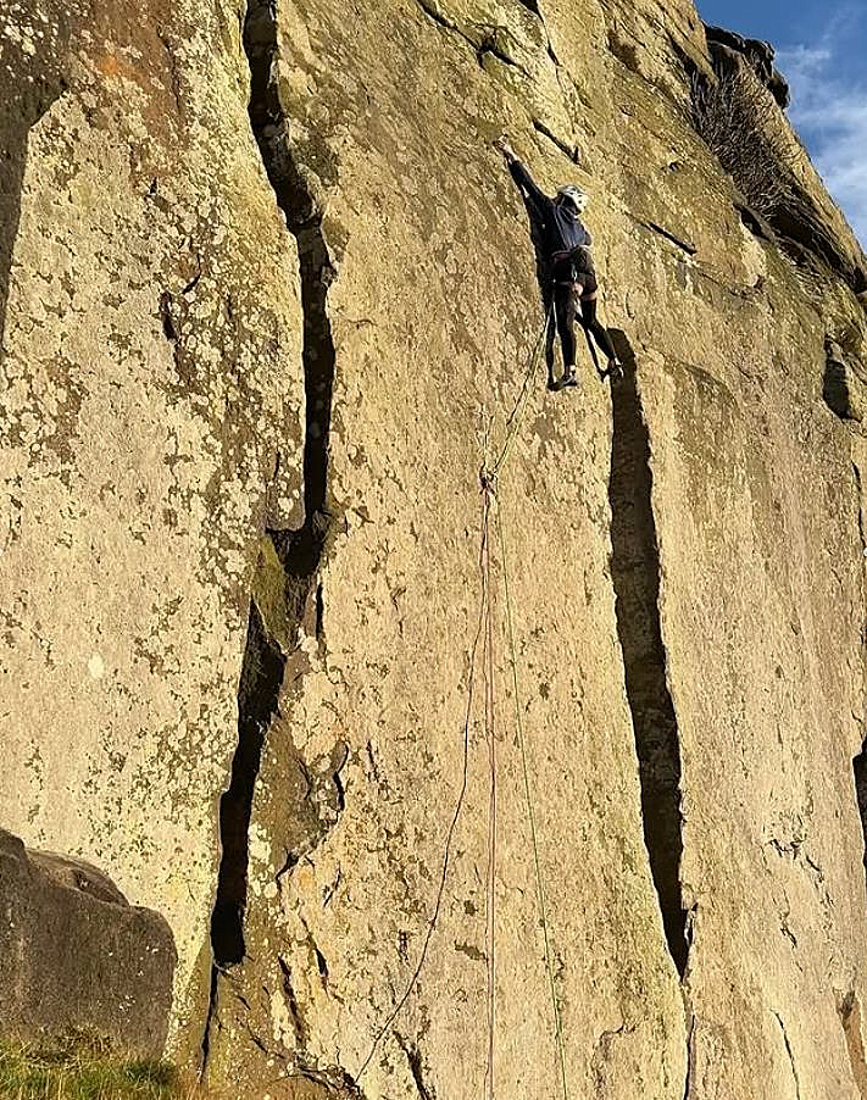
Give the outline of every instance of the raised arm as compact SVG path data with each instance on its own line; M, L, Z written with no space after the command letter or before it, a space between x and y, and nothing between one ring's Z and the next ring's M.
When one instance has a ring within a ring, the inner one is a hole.
M552 201L537 185L527 169L517 157L506 139L502 137L494 144L503 154L510 172L524 199L532 205L539 214L544 214L550 206Z

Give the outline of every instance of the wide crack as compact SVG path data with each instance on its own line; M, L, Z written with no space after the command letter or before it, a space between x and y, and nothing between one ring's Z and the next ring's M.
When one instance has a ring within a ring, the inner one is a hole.
M864 845L862 852L862 859L865 869L865 876L867 876L867 739L865 739L860 752L853 759L853 769L856 798L861 822ZM865 531L864 515L861 503L863 499L863 490L860 466L854 461L852 466L856 493L858 502L858 528L862 557L867 556L867 531Z
M256 604L251 600L247 640L238 695L238 745L233 759L230 783L220 802L220 831L222 854L218 875L217 895L211 922L211 939L215 964L219 967L239 964L245 956L243 921L247 892L248 836L254 793L267 729L277 708L279 691L282 682L285 658L276 645L269 639Z
M612 576L616 597L616 617L639 766L643 831L669 951L681 978L685 975L688 954L687 911L683 908L680 874L682 853L681 766L677 720L666 682L666 660L659 613L660 567L657 535L651 502L652 479L648 430L643 415L632 353L621 333L612 333L626 367L626 378L613 389L613 432L609 493L612 521Z
M335 275L322 231L322 216L292 152L287 119L280 103L276 81L277 17L273 0L251 0L246 13L242 37L251 72L250 121L271 187L298 248L303 319L303 363L306 415L303 463L305 519L300 530L268 530L286 579L286 612L291 631L302 624L311 596L316 593L317 636L321 636L323 607L318 575L330 526L327 479L335 352L327 311L327 291ZM239 690L239 739L232 766L231 781L220 802L221 861L211 927L213 963L211 1002L202 1048L204 1066L210 1047L210 1027L216 1010L218 973L245 959L244 916L247 903L248 836L255 790L267 732L276 711L288 654L269 636L255 601L251 600L248 634Z
M298 245L303 315L303 356L306 411L306 430L303 462L305 521L300 531L270 531L277 553L295 584L290 612L300 617L321 559L328 527L327 498L327 463L333 387L335 351L327 311L327 293L335 276L322 230L322 215L297 163L289 139L288 122L279 99L276 77L277 37L276 7L268 0L250 0L245 21L243 39L251 73L250 121L275 198Z
M853 758L853 769L856 795L864 842L864 848L862 852L862 859L865 869L865 876L867 876L867 742L862 747L862 751Z

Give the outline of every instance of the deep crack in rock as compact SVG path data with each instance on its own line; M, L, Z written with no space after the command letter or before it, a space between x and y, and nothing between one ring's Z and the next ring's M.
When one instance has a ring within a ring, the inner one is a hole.
M677 720L667 684L666 661L659 611L660 568L657 535L651 501L652 479L648 431L639 395L633 355L622 333L612 332L626 366L626 379L613 389L614 420L609 491L612 520L612 576L616 597L616 618L625 671L626 688L632 719L639 766L643 831L669 952L682 979L687 963L686 911L682 899L680 868L683 846L680 802L681 764Z
M853 768L856 798L861 822L864 845L862 849L862 859L865 869L865 876L867 876L867 741L862 746L861 752L853 758Z
M218 876L217 894L211 922L211 940L215 966L224 967L240 963L245 956L243 922L247 892L248 836L254 794L267 728L276 709L286 659L266 632L257 606L251 600L247 640L238 695L238 745L233 759L230 783L220 802L220 832L222 853Z
M506 66L516 69L529 78L528 70L507 53L500 44L496 29L485 34L477 51L477 58L480 66L484 68L485 57L492 57Z
M427 17L439 27L456 34L473 49L480 67L485 68L485 57L492 57L504 65L517 70L528 79L533 78L525 67L511 56L503 47L498 34L507 28L487 23L472 25L471 29L477 33L475 37L447 18L428 0L417 0L418 5Z
M663 237L691 256L697 254L697 248L693 243L678 236L656 223L651 221L639 221L640 224L649 230Z
M209 1060L211 1041L211 1029L216 1019L219 990L219 972L216 966L212 965L211 969L208 1006L202 1035L200 1069L200 1077L204 1075Z
M306 417L303 462L305 519L300 529L268 531L286 577L287 620L294 629L302 624L311 595L316 592L316 636L322 639L324 607L318 574L330 525L327 503L327 474L335 352L326 306L327 292L335 274L322 231L322 215L294 155L276 81L277 11L271 0L251 0L244 20L243 41L251 72L249 113L252 129L278 205L298 245L303 321L303 361ZM221 862L210 934L214 961L211 1002L203 1045L203 1067L208 1062L209 1034L220 970L245 959L244 918L247 896L248 834L256 785L267 729L276 713L287 656L268 632L255 601L251 599L248 635L239 691L239 740L232 767L231 781L220 805ZM346 751L331 772L341 809L343 796L338 773L345 760Z
M860 542L862 550L862 556L867 556L867 530L865 530L864 514L862 506L863 496L863 489L861 472L860 467L857 462L853 462L853 473L855 484L856 495L858 502L858 527Z
M475 49L477 45L467 36L452 22L442 15L432 3L428 0L416 0L419 6L427 17L444 29L452 31L457 33Z
M861 750L852 760L856 800L862 828L863 845L862 852L862 860L865 870L865 885L867 885L867 739L862 744ZM863 510L861 504L863 493L860 467L854 461L852 465L856 496L858 501L858 528L862 558L867 554L867 531L865 531Z
M566 156L575 163L580 163L580 158L579 151L576 145L570 145L555 134L541 119L534 117L532 120L532 124L535 130L550 141Z
M307 1030L294 989L290 967L281 956L278 956L278 963L281 970L284 1000L292 1022L297 1047L303 1050L307 1041Z

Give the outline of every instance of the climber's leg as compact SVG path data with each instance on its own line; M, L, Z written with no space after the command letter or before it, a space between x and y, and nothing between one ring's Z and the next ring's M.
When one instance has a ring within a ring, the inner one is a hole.
M597 291L593 290L581 299L582 322L586 331L592 335L597 345L608 360L608 373L613 382L622 378L623 371L613 344L607 331L597 318Z
M555 287L550 280L544 284L543 297L543 303L546 317L545 354L548 376L548 389L557 388L554 376L554 348L556 337L556 325L552 316L553 310L552 306L555 294Z
M570 386L577 385L577 379L575 375L575 358L576 346L574 329L577 304L583 290L581 283L558 283L556 289L555 304L558 330L560 337L563 355L563 374L560 386Z

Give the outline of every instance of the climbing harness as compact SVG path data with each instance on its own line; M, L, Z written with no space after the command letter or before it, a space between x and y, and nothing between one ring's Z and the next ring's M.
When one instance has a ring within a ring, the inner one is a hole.
M480 544L478 562L481 589L476 630L469 654L467 701L463 730L462 780L447 835L437 894L417 965L398 1003L379 1030L356 1076L357 1081L365 1073L380 1043L408 1001L420 977L440 915L450 865L454 835L465 803L468 788L470 731L475 693L478 651L481 642L484 691L484 726L490 775L486 893L487 1027L486 1071L484 1084L486 1100L495 1100L496 967L496 880L497 858L497 770L493 651L494 647L490 518L494 509L501 565L515 709L516 736L522 763L523 789L532 848L538 913L543 934L544 956L550 991L562 1097L568 1100L565 1046L555 978L554 959L540 854L528 748L523 723L506 540L501 510L496 498L497 480L508 459L522 423L532 383L553 316L553 299L532 352L522 384L505 426L506 435L501 450L492 464L484 463L480 469L481 501Z

